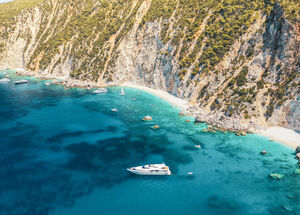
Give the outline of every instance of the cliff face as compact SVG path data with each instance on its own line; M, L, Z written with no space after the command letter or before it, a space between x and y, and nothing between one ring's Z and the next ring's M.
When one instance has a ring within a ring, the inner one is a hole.
M201 115L204 121L228 123L235 119L243 124L281 125L300 130L299 103L296 99L300 93L300 65L299 61L300 41L299 3L295 1L286 2L260 1L224 1L213 0L202 2L189 0L181 1L141 0L115 1L73 0L65 1L54 0L38 2L33 6L22 11L15 16L13 24L2 23L0 29L0 67L21 68L40 74L89 81L103 85L130 82L167 91L189 101L191 105L190 111Z

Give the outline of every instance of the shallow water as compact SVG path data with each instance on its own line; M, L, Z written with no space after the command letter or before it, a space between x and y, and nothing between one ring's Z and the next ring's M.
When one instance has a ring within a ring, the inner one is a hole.
M300 214L300 175L295 175L296 163L292 149L258 135L236 136L231 133L225 134L221 133L213 134L200 132L207 125L185 122L186 118L178 119L178 110L160 99L140 90L125 88L126 96L119 96L120 88L110 88L108 94L94 95L89 91L81 89L72 89L66 90L61 86L45 86L45 81L39 81L28 77L30 84L16 85L12 83L0 83L0 214L52 214L61 215L70 214L74 215L91 214L111 215L124 214L162 214L166 215L199 214ZM125 168L137 165L166 162L172 170L173 176L138 176L129 174ZM284 180L276 181L272 180L267 176L271 173L285 174ZM7 72L13 80L24 79L15 75L10 71L1 71L0 78L4 78ZM154 122L141 122L144 115L152 115ZM155 130L150 128L157 123L162 128ZM263 156L258 153L263 149L269 153ZM200 144L202 149L194 148L195 144ZM111 108L117 108L119 112L111 112ZM186 174L193 171L193 175Z

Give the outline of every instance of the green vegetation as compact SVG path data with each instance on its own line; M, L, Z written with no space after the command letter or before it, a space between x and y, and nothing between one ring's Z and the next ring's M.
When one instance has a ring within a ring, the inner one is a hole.
M43 2L43 0L13 0L15 1L4 3L0 3L0 26L11 26L15 23L15 19L16 15L20 14L21 11L25 9L28 9L38 4L39 3Z

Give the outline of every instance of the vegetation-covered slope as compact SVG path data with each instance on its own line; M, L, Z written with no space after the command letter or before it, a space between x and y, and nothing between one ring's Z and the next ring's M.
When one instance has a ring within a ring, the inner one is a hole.
M0 55L4 60L9 55L11 47L18 48L23 43L23 67L38 73L50 74L101 83L118 83L130 81L164 89L187 99L200 110L212 113L223 113L228 117L240 117L248 119L266 120L284 122L279 113L286 112L286 105L299 95L299 31L300 3L295 0L209 0L205 1L189 0L80 0L19 0L11 3L0 4ZM280 112L271 119L275 110ZM19 41L22 37L26 42Z

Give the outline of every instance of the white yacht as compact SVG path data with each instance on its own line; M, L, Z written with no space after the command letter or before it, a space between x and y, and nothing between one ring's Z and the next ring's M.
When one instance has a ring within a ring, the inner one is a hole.
M163 163L161 164L151 164L140 166L129 168L127 170L135 174L142 175L171 175L171 172L168 166L167 166Z
M18 84L23 84L28 83L28 80L21 80L13 82L17 85Z
M95 94L104 93L108 92L108 90L104 88L100 88L92 92Z
M121 93L118 95L125 95L125 93L123 87L121 89Z
M113 108L112 110L111 108L111 111L116 112L118 112L118 109L117 108Z

